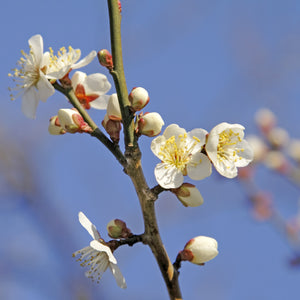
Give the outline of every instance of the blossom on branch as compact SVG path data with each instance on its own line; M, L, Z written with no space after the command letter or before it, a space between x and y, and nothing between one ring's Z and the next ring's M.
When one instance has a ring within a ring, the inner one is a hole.
M22 94L22 111L26 117L33 119L35 118L38 104L40 100L44 102L56 91L46 76L47 69L49 62L49 56L43 53L43 40L40 34L31 37L28 41L30 49L29 54L25 53L22 49L21 53L25 57L21 57L18 62L19 68L12 69L13 73L8 75L16 82L16 87L9 90L20 90L16 97ZM13 94L10 98L14 99Z
M110 96L104 95L110 90L111 86L106 76L102 74L98 73L87 75L84 72L76 71L71 79L73 89L76 96L79 101L85 109L90 109L91 107L97 109L106 109L107 107L108 100Z
M243 139L244 137L244 127L239 124L231 124L223 122L213 128L209 134L207 140L205 148L208 156L214 165L217 171L222 175L228 178L232 178L237 176L237 167L243 167L248 165L252 161L253 157L253 151L251 147L247 141Z
M81 49L73 49L70 45L67 51L65 47L62 47L59 52L58 50L57 57L54 53L53 49L49 47L49 51L44 54L49 56L49 64L46 71L47 73L47 78L56 80L61 79L65 76L72 70L81 68L89 64L94 58L98 54L93 50L85 57L78 62L81 55Z
M201 152L203 145L204 145L207 132L203 129L195 129L187 133L184 129L175 124L172 124L167 127L162 135L155 138L151 144L151 150L162 162L156 165L154 173L157 181L162 187L167 189L180 187L182 184L184 179L183 175L188 175L191 179L198 180L203 179L211 174L211 164L207 156Z
M78 261L80 261L82 267L90 266L90 269L84 274L89 278L90 278L94 281L96 280L98 284L104 272L109 268L114 276L119 287L126 288L126 282L117 265L117 261L112 252L110 248L106 246L95 226L90 221L82 212L79 212L79 221L83 227L87 230L94 240L90 242L90 246L84 248L73 253L73 257L79 255Z

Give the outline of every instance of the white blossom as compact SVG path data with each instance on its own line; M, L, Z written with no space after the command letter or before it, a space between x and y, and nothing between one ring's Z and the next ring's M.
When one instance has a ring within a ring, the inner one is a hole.
M151 149L153 152L162 162L156 165L154 173L157 181L163 188L178 188L183 182L184 175L188 175L191 179L198 180L203 179L211 174L211 163L205 154L201 153L202 148L205 142L205 138L207 133L204 129L195 129L187 133L184 129L175 124L172 124L167 127L162 135L155 138L151 144Z
M79 212L79 221L84 228L89 232L93 239L90 243L90 245L84 248L73 253L73 257L79 255L78 261L80 261L82 267L90 266L90 268L85 274L89 279L90 277L93 281L96 280L98 284L104 272L109 268L114 276L119 287L126 288L126 282L117 265L117 261L112 252L110 248L106 246L95 226L90 221L82 212Z
M22 56L18 62L19 68L12 69L13 73L8 74L16 83L16 87L9 90L19 90L19 92L16 96L22 95L22 111L28 118L35 119L37 107L40 100L44 102L56 91L46 76L47 67L49 63L49 56L43 53L43 40L41 35L38 34L31 37L28 41L30 49L28 54L21 50ZM10 96L14 99L13 95Z
M71 79L73 89L76 96L82 105L87 109L91 107L97 109L106 109L107 107L108 100L110 96L105 94L110 90L111 86L106 76L99 73L91 74L87 76L84 72L76 71Z
M208 136L205 148L208 155L215 167L218 172L222 175L228 178L232 178L237 176L237 167L243 167L248 165L252 161L253 157L253 153L252 149L247 141L243 139L244 137L244 127L239 124L231 124L223 122L212 129Z
M81 49L73 49L70 45L67 51L66 47L62 47L55 56L52 48L49 48L49 52L44 53L49 57L49 63L47 67L46 74L47 72L47 78L56 80L61 79L66 75L72 70L81 68L89 64L93 60L96 55L96 51L92 51L85 57L78 62L81 55Z

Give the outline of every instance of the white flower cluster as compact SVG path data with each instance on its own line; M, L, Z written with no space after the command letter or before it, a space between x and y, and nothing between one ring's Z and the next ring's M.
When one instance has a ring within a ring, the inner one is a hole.
M211 165L213 164L217 171L222 175L228 178L232 178L237 176L237 167L243 167L249 164L253 157L253 153L252 149L246 140L244 140L244 127L238 124L230 124L224 122L214 127L209 134L205 129L198 128L189 132L175 124L172 124L167 127L162 135L157 137L152 141L151 148L153 152L161 161L155 168L155 177L160 186L166 189L178 189L183 183L186 174L193 180L200 180L209 176L212 171Z
M61 80L69 74L71 70L77 69L85 66L91 62L96 55L96 51L91 51L86 57L79 61L81 54L80 49L74 49L70 46L67 51L63 46L56 56L51 47L48 52L44 52L43 40L42 36L38 34L30 38L28 42L30 49L28 54L21 50L22 56L18 62L19 67L12 70L13 72L8 75L16 82L16 87L9 90L15 90L19 91L15 97L22 96L22 110L25 115L30 118L35 118L37 107L40 100L44 102L53 94L55 90L52 84L57 80ZM104 74L92 74L88 76L82 72L76 72L73 76L71 81L75 94L82 105L86 108L93 107L99 109L106 109L108 97L104 94L109 90L111 86ZM12 93L10 98L15 99Z

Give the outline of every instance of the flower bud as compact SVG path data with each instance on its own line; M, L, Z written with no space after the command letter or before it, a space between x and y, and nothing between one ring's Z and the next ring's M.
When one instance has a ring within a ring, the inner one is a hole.
M107 225L107 227L108 235L112 238L127 238L131 233L130 229L128 229L125 222L119 219L113 219L115 220L111 220Z
M268 132L267 137L271 145L276 148L280 148L285 147L288 143L289 139L289 135L287 131L282 128L278 127L274 128L273 128Z
M137 130L139 134L142 134L151 137L158 135L161 131L162 126L164 125L164 121L163 120L159 114L155 112L151 112L153 113L146 113L143 115L141 114L138 121L138 126Z
M110 70L113 69L113 62L111 53L107 50L105 49L101 49L97 54L98 59L100 64L105 67L106 67Z
M59 122L62 128L64 128L67 132L72 133L81 132L79 133L86 132L92 132L92 130L90 127L83 119L76 109L60 109L58 112L58 116Z
M116 121L110 120L107 114L104 116L104 120L102 121L102 125L110 136L113 142L118 143L120 139L120 132L122 128L121 123L120 121Z
M255 115L255 120L257 125L264 134L268 133L275 125L277 121L276 117L272 111L268 109L260 109Z
M208 261L212 260L214 258L218 255L218 244L216 240L212 238L204 236L197 236L189 241L185 246L183 252L181 256L188 258L182 260L188 260L193 263L201 265Z
M203 199L199 191L195 186L195 185L188 183L183 183L180 187L175 189L171 189L171 192L174 193L184 206L188 206L193 207L199 206L203 204Z
M49 125L48 130L51 135L58 135L65 134L66 132L61 126L59 121L58 116L54 116L50 118L50 122Z
M121 111L120 108L117 95L116 93L115 93L111 95L108 101L107 110L107 114L110 120L119 121L123 120L122 119Z
M148 103L150 99L148 93L144 88L140 87L134 87L128 97L133 109L136 111L138 111L145 107Z

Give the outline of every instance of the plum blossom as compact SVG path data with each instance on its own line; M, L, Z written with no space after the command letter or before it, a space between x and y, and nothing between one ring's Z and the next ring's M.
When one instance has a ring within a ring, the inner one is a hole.
M54 54L53 48L49 48L49 52L44 53L49 57L49 63L46 70L47 74L47 78L56 80L61 79L65 76L72 70L81 68L89 64L94 58L98 54L93 50L85 57L78 62L81 55L81 49L73 49L70 45L67 51L66 47L62 47L58 52L56 57Z
M214 165L217 171L222 175L228 178L232 178L237 176L237 167L243 167L248 165L252 161L253 157L253 151L251 147L247 141L243 139L244 137L244 127L239 124L231 124L223 122L213 128L209 134L207 140L205 148L208 156Z
M91 108L100 109L106 109L107 107L108 100L110 96L105 94L110 90L111 86L106 76L102 74L98 73L88 75L88 77L84 72L76 71L72 77L71 82L72 82L72 86L76 96L82 105L87 109Z
M35 118L38 104L40 100L44 102L56 91L49 81L46 73L49 62L49 56L45 53L43 53L43 40L41 35L38 34L31 37L28 41L30 49L28 54L21 50L22 56L18 62L19 68L12 69L13 73L8 75L16 82L16 87L9 90L20 90L16 97L17 97L22 93L22 111L26 117L33 119ZM11 95L12 100L16 98Z
M154 173L157 181L162 187L167 189L180 187L182 184L184 179L183 175L187 175L194 180L199 180L203 179L211 174L211 163L205 154L201 153L202 148L205 142L205 138L207 133L204 129L195 129L189 132L175 124L172 124L167 127L162 135L155 138L151 144L151 150L162 162L156 165Z
M99 282L104 272L109 268L114 276L119 287L126 288L126 282L117 265L117 261L112 252L110 248L106 246L95 226L90 221L82 212L79 212L79 221L84 228L86 229L93 239L90 243L90 245L84 248L73 253L73 257L80 255L77 260L81 262L82 267L90 266L90 268L85 274L89 279L90 277L94 282L95 280L99 283Z

